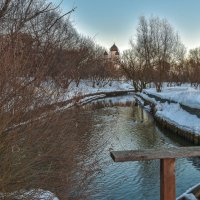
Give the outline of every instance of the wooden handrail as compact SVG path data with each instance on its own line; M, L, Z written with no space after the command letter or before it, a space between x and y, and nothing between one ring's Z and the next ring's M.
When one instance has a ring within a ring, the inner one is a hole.
M136 150L122 151L114 151L110 152L112 159L116 162L138 161L150 160L154 160L159 159L160 161L160 199L163 200L175 200L176 198L176 192L175 165L175 159L177 158L190 157L199 157L200 155L200 147L169 147L171 148L155 149Z

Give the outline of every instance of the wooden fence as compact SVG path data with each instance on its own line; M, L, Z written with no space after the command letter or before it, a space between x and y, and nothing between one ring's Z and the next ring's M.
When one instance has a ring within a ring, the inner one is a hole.
M135 150L123 151L114 151L110 152L112 159L116 162L138 161L153 160L159 159L160 161L160 199L163 200L175 200L176 198L176 188L175 167L175 159L177 158L192 157L199 157L200 155L200 147L170 147L172 148L156 149Z

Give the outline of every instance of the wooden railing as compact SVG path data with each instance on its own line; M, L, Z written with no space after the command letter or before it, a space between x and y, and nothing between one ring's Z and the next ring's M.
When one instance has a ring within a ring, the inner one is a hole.
M176 188L175 167L175 159L177 158L190 157L199 157L200 155L200 147L170 147L172 148L156 149L135 150L125 151L113 151L110 153L112 158L115 162L139 161L150 160L154 160L159 159L160 161L160 199L163 200L175 200L176 198Z

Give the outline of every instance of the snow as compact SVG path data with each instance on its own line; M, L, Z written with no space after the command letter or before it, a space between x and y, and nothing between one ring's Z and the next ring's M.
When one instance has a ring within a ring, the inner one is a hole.
M66 92L63 93L57 100L56 98L56 102L64 102L68 100L70 100L74 98L83 96L87 95L91 95L92 96L87 96L75 102L71 102L67 104L67 105L57 109L57 111L65 110L66 109L71 108L74 104L78 104L79 105L87 103L97 99L102 98L106 96L105 94L100 94L103 93L113 92L120 91L133 91L133 87L132 87L131 83L123 81L114 81L110 82L113 84L108 84L103 87L102 85L97 86L93 87L91 86L93 85L92 81L88 80L82 80L77 88L75 82L71 83L71 84Z
M150 112L151 111L151 107L148 105L146 105L145 107L144 105L144 109Z
M147 95L143 93L141 93L140 96L144 98L146 100L154 104L158 103L157 102L154 98L152 98Z
M157 111L155 115L158 117L163 119L181 129L189 131L194 133L198 135L200 135L200 118L199 118L195 115L193 115L189 113L182 109L178 103L174 103L168 104L167 102L162 104L160 103L157 104L156 109Z
M101 85L93 87L92 86L92 81L88 80L82 80L77 88L75 82L71 83L68 89L65 93L63 97L62 95L59 99L59 101L65 101L73 98L76 96L81 96L89 94L93 94L97 93L106 92L120 91L129 90L133 90L133 89L132 85L128 82L120 81L114 81L110 82L112 83L111 85L109 84L105 85L104 87Z
M33 189L29 191L24 191L24 190L17 192L15 192L7 194L0 193L0 198L8 198L12 199L13 198L17 200L27 199L38 200L59 200L56 196L56 195L49 191L48 191L41 189Z
M100 94L102 95L97 95L86 97L82 99L77 102L71 103L69 103L65 106L59 107L55 110L58 111L63 111L72 107L76 104L79 105L83 105L88 103L97 99L106 97L106 95L104 94Z
M177 198L177 200L185 199L186 200L197 200L197 199L192 193L192 191L196 188L200 186L200 183L188 189L187 191Z
M182 197L184 197L184 200L197 200L197 199L191 192L190 194L186 194Z
M151 94L163 99L167 99L173 101L192 108L200 109L200 90L198 90L194 88L189 86L185 86L181 87L182 86L178 86L174 87L164 87L162 91L160 93L156 92L156 89L154 88L149 88L142 91L148 94Z
M183 109L182 105L193 108L194 109L200 109L200 90L193 88L188 85L184 85L184 86L167 87L165 86L162 91L163 92L158 93L155 88L151 88L143 90L143 92L139 95L143 98L156 105L156 111L155 116L156 116L166 121L171 124L175 125L177 127L182 130L191 132L197 135L200 135L200 118L197 116L190 113ZM169 100L172 102L170 103L167 102L163 103L150 96L147 95L149 94L158 97L162 99Z
M95 87L93 87L93 82L90 80L81 80L78 86L79 87L77 87L75 82L71 82L68 88L64 89L57 85L56 84L53 80L48 80L44 82L43 82L39 87L35 88L35 92L36 96L41 97L49 104L57 103L60 102L64 102L72 99L76 97L84 96L90 94L96 94L104 92L104 93L117 91L132 90L134 89L130 82L125 81L121 80L105 81L98 85L95 84Z
M61 107L57 106L55 110L56 112L63 111L72 107L75 105L80 105L88 103L97 99L105 97L106 95L101 93L103 93L121 91L133 91L133 88L130 82L124 81L115 81L109 82L112 84L107 84L104 86L100 85L98 86L92 87L92 81L88 80L81 80L79 85L77 88L75 82L72 82L67 90L62 89L58 87L57 89L55 82L48 80L50 81L43 82L39 87L35 89L36 95L42 96L45 100L46 97L46 104L50 105L56 103L70 101L66 105ZM14 124L10 127L8 127L5 131L30 123L33 120L27 120L29 121L25 121L18 124ZM47 116L48 114L49 113L44 113L39 117L35 119L34 120L34 121L39 120ZM86 95L92 95L90 96L83 97Z
M135 99L133 94L127 94L129 95L124 95L122 99L122 96L109 97L105 98L104 97L104 102L120 103L133 102L134 98ZM103 101L101 100L97 100L97 102L99 101Z

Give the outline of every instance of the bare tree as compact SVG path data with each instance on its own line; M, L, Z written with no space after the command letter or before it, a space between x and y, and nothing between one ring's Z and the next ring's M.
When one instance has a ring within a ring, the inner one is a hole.
M191 49L189 52L188 58L186 62L187 70L189 79L191 84L197 87L198 86L200 82L199 78L200 72L200 48L194 48L196 49Z
M152 17L148 20L144 17L140 17L137 32L135 48L134 52L137 58L139 59L142 66L145 70L147 72L145 78L146 82L154 81L157 91L160 92L161 90L163 81L166 81L169 75L170 70L173 65L177 64L180 60L181 55L185 53L184 49L185 49L183 45L180 41L178 34L174 32L172 26L164 19L160 19L157 17Z
M146 84L147 84L149 80L148 73L148 69L150 69L145 66L143 59L138 53L135 45L131 42L131 49L127 50L123 52L121 70L122 68L123 72L127 78L128 80L132 80L132 83L136 92L141 91L146 88Z

